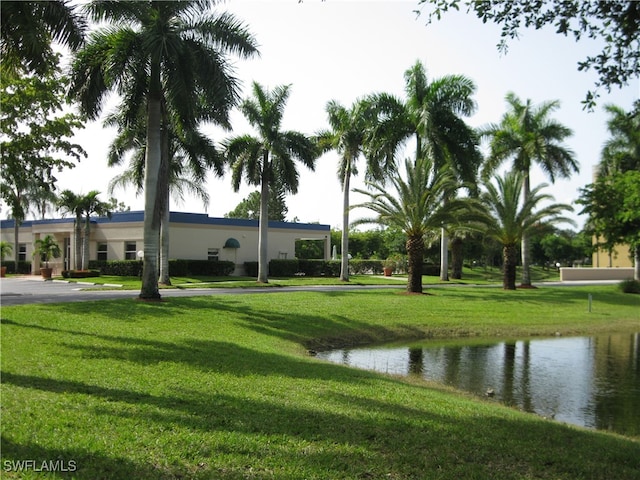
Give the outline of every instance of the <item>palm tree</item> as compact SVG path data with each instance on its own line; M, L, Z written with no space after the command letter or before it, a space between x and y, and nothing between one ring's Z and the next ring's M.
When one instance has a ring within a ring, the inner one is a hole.
M511 91L506 97L509 109L502 118L500 123L489 125L482 134L490 138L490 153L484 168L484 175L486 179L506 160L512 160L512 168L523 173L523 197L528 197L531 191L530 182L530 170L536 161L553 183L557 177L567 178L573 173L579 171L579 166L572 151L561 143L573 133L570 129L548 116L560 106L559 101L548 101L534 107L529 99L524 103ZM526 231L521 240L522 270L522 285L526 287L531 286L530 269L529 239Z
M1 39L0 50L2 61L2 74L13 73L23 70L40 75L44 73L52 64L56 64L58 60L51 47L52 40L75 51L80 47L84 39L84 32L86 28L86 22L83 16L76 13L71 1L63 0L51 0L47 1L6 1L0 2Z
M44 238L40 238L35 240L34 244L35 248L33 255L36 256L40 256L45 263L45 268L49 269L49 261L53 258L59 258L61 255L61 250L54 237L50 235L46 235Z
M473 97L476 87L472 80L462 75L449 75L435 79L429 82L423 64L419 60L405 74L406 102L387 94L376 94L371 97L371 102L375 107L381 120L373 130L367 140L369 155L379 159L385 159L393 155L409 141L413 140L415 147L415 156L416 162L425 155L431 156L435 170L447 165L460 181L475 183L476 173L482 159L478 149L478 137L475 131L467 125L461 117L471 116L477 107ZM446 225L442 225L441 278L448 281L447 243ZM449 195L442 200L447 201Z
M75 215L74 226L74 243L75 247L74 264L74 270L82 270L82 244L81 240L82 228L82 219L84 212L82 200L83 199L82 195L77 195L69 189L62 191L57 202L58 208L63 214L68 212Z
M485 226L485 234L501 243L503 247L503 289L515 290L517 257L517 245L526 234L530 232L543 222L551 225L564 222L574 224L572 220L561 216L563 211L574 211L570 205L558 204L553 203L537 209L541 203L555 200L551 195L541 193L542 188L547 188L547 184L541 184L530 191L528 196L522 196L525 174L517 170L512 170L503 177L495 176L495 185L489 182L486 186L486 191L481 196L481 201L486 209L487 214L483 222Z
M269 188L272 183L278 182L285 191L295 194L298 188L298 172L295 165L296 159L313 171L319 151L315 143L302 133L295 131L282 131L281 127L284 108L289 96L290 86L278 86L270 91L254 81L253 86L253 97L242 102L240 109L248 121L259 132L259 137L244 135L228 139L224 142L225 156L230 164L234 189L238 192L243 175L249 184L261 187L261 195L259 231L258 282L268 283L268 217Z
M90 249L89 250L90 238L90 218L92 214L111 217L111 213L109 209L110 204L99 200L98 196L100 192L96 190L93 190L88 193L79 199L84 217L84 233L81 268L83 270L87 270L88 268Z
M169 196L170 192L179 201L183 201L185 193L189 192L200 198L206 208L209 202L209 196L205 187L207 171L212 168L220 177L223 173L224 162L212 142L197 131L184 132L167 122L162 134L167 136L167 148L163 148L163 155L167 155L168 159L162 161L169 164L167 197L163 203L160 240L160 261L159 284L171 285L169 271ZM109 190L112 193L116 187L136 186L136 194L143 192L145 151L144 136L144 121L139 121L135 126L126 124L117 116L110 116L105 123L120 127L119 134L111 145L108 156L108 166L120 165L128 153L132 153L128 169L111 180Z
M610 135L602 150L598 174L605 176L618 172L623 173L627 171L640 171L640 100L636 100L633 110L626 112L620 107L610 104L604 107L610 115L607 125Z
M349 256L349 215L350 203L349 198L351 177L358 174L357 163L358 159L365 154L364 149L366 142L367 129L371 121L369 104L363 100L354 102L350 109L343 106L333 99L326 106L330 129L319 132L317 138L321 151L336 150L340 156L340 161L338 169L338 178L342 181L343 201L343 226L341 234L341 260L340 281L349 281ZM367 158L366 177L371 180L382 180L385 174L384 167L372 157Z
M228 112L238 99L238 86L225 57L229 52L245 58L257 53L256 41L233 16L225 13L218 15L209 11L211 2L200 0L179 2L153 1L92 2L86 9L94 21L107 21L113 24L92 34L86 45L77 53L73 66L73 81L70 91L78 100L82 110L91 120L100 114L106 94L114 90L124 98L122 109L124 118L133 125L142 108L146 108L146 150L144 183L145 203L144 230L144 264L140 299L159 299L158 280L158 260L162 202L165 198L168 164L162 162L162 126L167 110L176 115L182 128L192 130L203 120L228 121Z
M355 205L351 208L365 207L374 212L378 216L357 220L354 224L376 223L388 227L400 228L406 236L406 247L408 258L408 278L407 290L411 293L422 293L422 267L425 244L425 235L437 231L455 215L464 210L470 211L466 202L461 199L453 199L449 202L443 202L444 195L455 189L456 181L450 169L445 168L435 169L433 159L422 156L415 162L409 159L405 160L406 181L397 171L388 180L393 188L389 190L384 183L367 182L368 190L357 189L353 191L369 196L370 200L361 204Z

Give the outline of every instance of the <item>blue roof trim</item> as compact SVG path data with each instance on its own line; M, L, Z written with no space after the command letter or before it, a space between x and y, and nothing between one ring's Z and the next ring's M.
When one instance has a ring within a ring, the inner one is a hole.
M203 225L238 227L258 228L259 224L258 220L228 218L210 217L206 214L181 212L170 212L170 222ZM115 223L140 222L144 220L144 211L129 211L127 212L117 212L112 214L111 218L105 217L95 217L91 219L92 223L104 224ZM295 223L289 222L269 221L269 228L288 229L301 229L306 230L330 232L330 226L325 224ZM68 217L69 218L38 220L29 220L22 222L21 226L28 227L35 225L70 223L74 223L74 218ZM0 220L0 228L5 229L14 227L14 219Z

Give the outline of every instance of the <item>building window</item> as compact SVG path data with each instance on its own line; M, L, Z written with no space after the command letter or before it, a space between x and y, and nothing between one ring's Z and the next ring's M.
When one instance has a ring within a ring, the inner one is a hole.
M219 248L209 248L208 251L208 257L207 257L209 261L218 261L219 259Z
M98 243L97 246L97 260L101 261L102 260L106 261L107 259L107 243Z
M282 259L287 259L287 252L280 251L278 257L279 259L284 260Z
M137 242L134 241L130 242L125 242L125 259L128 260L136 260L137 258L137 248L136 243Z
M18 246L18 261L26 261L27 259L27 247L26 243L19 243Z

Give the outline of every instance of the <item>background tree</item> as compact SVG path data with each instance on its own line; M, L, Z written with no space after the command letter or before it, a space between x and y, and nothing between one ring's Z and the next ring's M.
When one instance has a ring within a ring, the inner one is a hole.
M360 157L364 155L367 131L371 123L371 109L369 103L363 100L356 100L350 108L343 107L339 102L332 100L326 104L326 111L330 128L319 132L317 138L322 151L336 150L339 155L338 177L342 184L343 200L343 219L341 245L341 258L340 281L349 281L349 238L350 184L352 176L358 175L357 163ZM367 157L366 178L370 180L382 180L386 172L383 166L376 157Z
M260 220L260 210L261 198L260 191L257 190L252 192L245 198L231 211L224 215L225 218L234 218ZM286 216L288 212L288 208L286 204L286 195L282 189L276 185L270 189L268 210L270 219L277 221L286 221Z
M568 178L572 172L579 172L579 166L572 151L563 144L564 140L573 134L570 129L548 117L551 113L559 107L559 101L544 102L536 107L529 99L524 103L512 91L505 96L509 107L499 124L491 124L481 132L490 140L490 153L485 163L483 176L486 178L496 170L505 160L512 160L512 168L522 173L523 188L522 193L525 198L531 194L530 177L531 169L536 162L553 183L556 177ZM522 270L522 285L526 287L531 286L529 232L524 230L521 240Z
M86 44L77 54L74 61L71 94L77 98L83 111L93 120L100 114L106 94L114 90L123 97L122 110L125 119L134 124L142 108L147 110L146 127L144 245L144 264L140 299L159 299L158 280L159 273L158 264L162 205L166 200L168 164L162 162L162 132L163 120L168 111L173 112L184 130L194 130L199 122L211 120L228 127L228 112L238 99L238 86L226 58L226 54L235 54L245 58L257 53L256 41L232 15L211 12L211 2L193 0L181 2L150 1L94 2L86 6L91 19L97 22L108 22L108 26L93 33Z
M587 92L584 103L588 107L593 107L598 97L598 89L603 87L609 92L613 86L622 87L638 77L640 72L640 3L634 0L620 1L544 0L511 0L507 2L499 0L474 1L470 0L419 0L419 4L431 4L428 13L428 22L440 19L444 13L450 9L458 10L464 5L485 23L491 22L502 26L501 39L498 45L499 50L506 52L509 40L519 37L522 27L540 29L548 25L554 27L557 33L566 36L573 36L576 41L586 38L597 39L605 43L602 51L589 56L578 64L578 71L595 70L598 78L595 82L595 89Z
M258 282L268 283L268 246L269 198L270 186L276 183L282 186L283 190L294 194L298 191L299 176L295 164L296 159L312 170L319 153L316 143L300 132L281 129L284 109L289 96L290 86L278 86L270 91L254 81L252 91L254 96L243 101L239 108L244 116L257 131L259 136L244 135L230 138L224 142L225 155L231 167L234 190L239 191L241 181L244 175L248 184L260 186L259 250L258 259Z
M601 159L598 174L605 176L617 172L640 171L640 100L636 100L632 109L628 112L617 106L609 104L604 107L610 115L607 124L607 128L611 137L606 141L601 153Z
M32 73L38 75L42 75L50 68L58 65L58 57L52 49L52 41L65 46L73 50L79 48L83 42L86 23L85 17L76 12L76 7L72 5L70 1L50 0L46 1L17 1L5 0L0 3L0 54L2 58L0 73L2 77Z
M599 245L611 251L616 244L625 243L629 245L635 264L634 278L640 281L640 101L636 101L633 108L628 113L618 107L611 105L606 106L610 116L607 126L611 136L604 145L599 166L598 176L595 182L580 190L579 204L583 205L582 213L589 215L585 230L596 237Z
M63 215L69 213L74 215L74 262L73 269L78 270L82 269L82 227L82 221L84 212L84 208L82 195L74 193L72 190L66 189L60 193L57 205L59 210L61 210Z
M69 140L75 134L75 129L84 127L80 117L72 113L63 114L65 102L66 79L60 75L58 70L51 68L41 76L16 76L2 77L2 88L0 92L0 129L3 135L0 144L0 154L2 163L0 189L2 198L9 208L15 221L14 242L17 246L18 228L36 198L41 198L46 193L54 190L57 179L55 173L71 167L86 154L80 145L73 143ZM18 249L15 249L16 272L17 268Z
M528 196L522 195L524 173L513 169L502 177L494 176L494 183L486 184L486 191L481 196L481 201L487 212L485 220L485 234L501 243L503 250L503 289L515 290L516 284L517 246L523 236L542 223L555 224L562 222L573 223L573 221L562 216L563 211L573 211L570 205L552 203L540 208L541 203L550 202L554 200L552 196L540 192L548 185L542 184L532 189Z
M593 183L580 190L580 197L577 203L584 206L580 214L586 213L589 217L586 226L586 230L597 238L598 245L611 251L616 244L628 244L634 259L634 279L640 281L640 170L630 170L623 173L619 172L606 176L601 176Z
M429 81L423 64L418 61L405 72L405 85L406 97L405 101L384 93L372 95L370 99L379 120L367 138L367 154L382 164L390 164L396 153L413 141L415 149L415 162L427 155L431 157L434 168L439 169L447 165L459 180L474 183L477 170L482 158L478 150L478 136L461 118L474 113L476 106L473 96L475 92L475 84L469 78L459 75L449 75ZM448 280L448 247L446 231L443 224L442 236L441 273L443 280ZM447 201L449 195L442 200Z
M163 118L162 139L163 137L162 159L161 163L167 165L168 170L163 177L163 189L167 193L161 206L159 284L170 285L169 259L170 197L182 203L187 192L201 199L206 210L209 203L209 195L206 189L206 175L211 169L217 176L223 176L224 161L212 142L197 130L185 130L170 121L176 117L165 114ZM120 165L130 153L129 167L122 173L111 180L109 188L110 192L119 187L135 186L137 195L142 193L143 189L146 152L144 111L141 111L135 124L130 124L120 115L111 115L106 119L105 124L118 127L119 133L110 146L108 157L108 166Z
M96 190L93 190L80 197L80 202L84 217L84 233L81 270L88 270L90 250L90 225L91 215L106 216L111 217L111 212L109 209L109 204L98 199L100 192Z
M358 220L356 224L376 223L386 227L395 227L401 229L406 236L406 249L408 257L408 276L407 291L413 293L422 293L422 267L425 244L425 237L429 232L437 231L448 222L452 214L469 207L463 200L455 199L443 204L443 197L455 187L456 183L451 171L445 168L436 171L433 167L433 161L428 157L421 157L414 161L409 159L405 160L406 179L398 173L392 174L388 180L392 189L381 183L367 182L368 190L355 189L354 191L370 197L369 201L354 206L351 208L366 208L374 212L377 216Z

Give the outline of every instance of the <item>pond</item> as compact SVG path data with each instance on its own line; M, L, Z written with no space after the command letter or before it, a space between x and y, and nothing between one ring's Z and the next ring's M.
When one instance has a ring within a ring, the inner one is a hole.
M640 333L614 334L590 337L567 337L506 341L459 340L443 342L431 342L404 346L393 345L319 352L316 357L341 364L392 374L417 375L483 396L487 396L520 409L559 421L596 429L607 430L630 436L640 436Z

